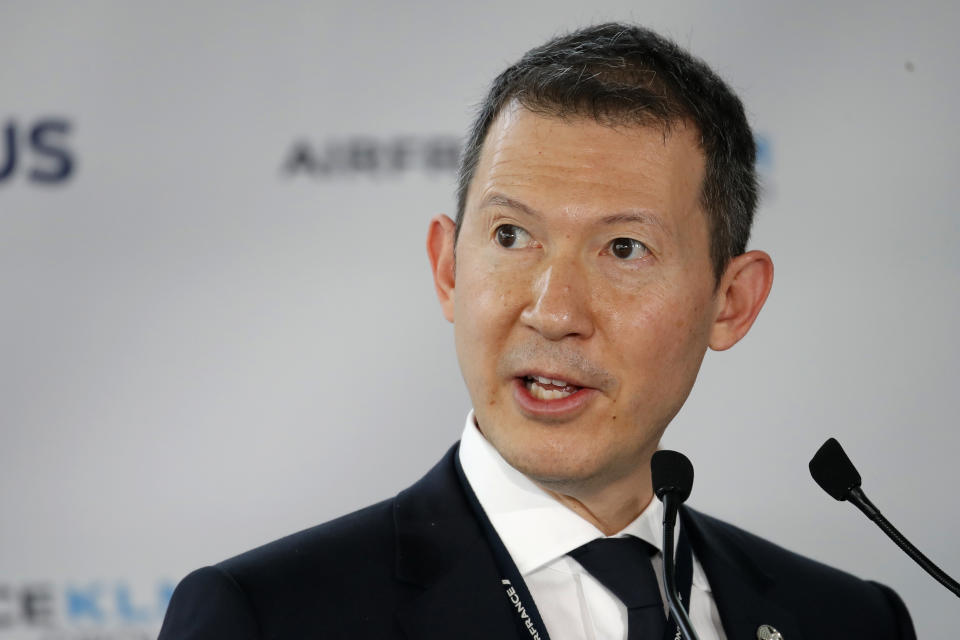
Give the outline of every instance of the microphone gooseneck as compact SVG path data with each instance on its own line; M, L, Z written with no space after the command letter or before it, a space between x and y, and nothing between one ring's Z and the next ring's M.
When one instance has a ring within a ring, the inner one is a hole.
M668 450L660 450L654 453L651 462L652 483L657 498L661 500L664 506L663 533L663 584L670 611L686 640L699 640L694 630L677 590L676 583L676 563L674 555L674 530L679 507L687 498L691 492L694 474L692 464L682 453Z
M837 440L829 438L820 448L810 461L809 468L813 478L821 488L838 501L850 501L883 530L894 542L929 574L954 594L960 597L960 585L931 561L901 534L882 514L861 489L862 478Z

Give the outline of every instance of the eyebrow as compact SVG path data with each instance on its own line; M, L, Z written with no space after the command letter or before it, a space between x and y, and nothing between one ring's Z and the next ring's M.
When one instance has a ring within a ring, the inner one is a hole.
M637 223L655 226L663 230L667 230L660 216L651 211L641 210L630 210L605 216L599 220L598 224L606 226L627 223ZM523 203L498 193L492 193L481 202L481 208L490 206L514 209L534 218L540 218L541 214L534 209Z
M494 193L486 197L480 205L482 209L489 206L505 207L517 210L526 214L531 217L540 218L540 213L521 202L512 199L502 194Z
M661 219L657 214L647 211L629 211L607 216L600 220L600 224L613 225L623 223L638 223L655 226L662 229L666 230Z

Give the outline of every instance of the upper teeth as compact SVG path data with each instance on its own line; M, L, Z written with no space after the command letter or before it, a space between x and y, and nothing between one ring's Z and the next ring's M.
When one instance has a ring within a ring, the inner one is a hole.
M542 384L549 384L560 387L564 387L568 386L568 382L563 380L553 379L548 378L540 376L532 376L536 381Z

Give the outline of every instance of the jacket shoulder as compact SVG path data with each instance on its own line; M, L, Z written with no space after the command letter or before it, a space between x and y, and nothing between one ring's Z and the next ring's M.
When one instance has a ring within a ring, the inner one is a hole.
M319 569L327 576L361 557L368 563L393 554L393 511L395 499L391 498L335 519L286 536L218 563L217 567L245 582L267 580L272 575L282 575L285 582L294 581Z
M856 576L794 552L734 525L689 509L687 515L695 548L719 603L735 586L743 574L747 574L769 600L796 614L806 637L858 637L914 639L915 635L907 609L897 594L888 587ZM741 574L734 580L729 575L733 568Z
M259 624L265 629L322 629L336 637L335 631L343 621L370 619L370 612L365 609L375 603L389 611L404 592L403 585L398 585L395 576L395 529L393 523L394 499L390 499L333 520L287 536L219 563L216 567L230 577L248 597ZM361 592L366 598L356 598Z
M816 583L835 586L841 589L864 589L869 583L851 574L797 553L739 527L708 515L691 510L702 536L708 539L714 548L719 547L731 556L731 560L752 563L773 582L794 582L799 584Z
M326 638L394 637L395 623L391 616L371 615L370 607L391 612L395 603L406 595L408 588L395 580L393 509L396 500L390 499L333 520L287 536L208 567L194 571L181 581L174 592L167 610L160 639L203 640L226 637L250 640L292 638L322 632ZM357 621L362 621L365 634L357 635Z
M193 571L180 582L172 595L158 640L185 640L229 637L238 640L254 640L260 637L258 626L246 594L229 575L216 567L209 566Z
M444 555L436 548L417 543L424 537L419 524L432 533L448 520L459 523L456 504L458 487L454 469L455 446L423 478L397 496L330 521L287 536L190 574L175 589L164 623L164 638L187 640L228 637L259 639L299 638L319 634L326 638L392 638L401 636L395 614L423 592L423 586L415 581L418 573L409 569L423 551L435 565L443 565ZM244 631L225 636L216 632L219 619L235 620Z

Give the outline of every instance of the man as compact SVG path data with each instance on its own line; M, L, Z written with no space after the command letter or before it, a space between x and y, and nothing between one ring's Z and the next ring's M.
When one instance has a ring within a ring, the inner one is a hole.
M756 202L753 138L739 101L705 64L648 30L609 23L582 30L534 49L496 79L476 122L461 165L457 220L438 215L430 224L427 247L442 312L454 325L458 358L473 404L461 441L424 479L390 500L193 573L182 582L173 596L160 638L630 638L675 637L657 586L662 549L661 504L653 498L649 462L665 429L691 390L706 349L726 350L747 334L770 290L773 268L768 254L745 250ZM677 569L695 628L702 639L767 638L914 638L909 616L893 591L812 562L692 510L684 510Z

